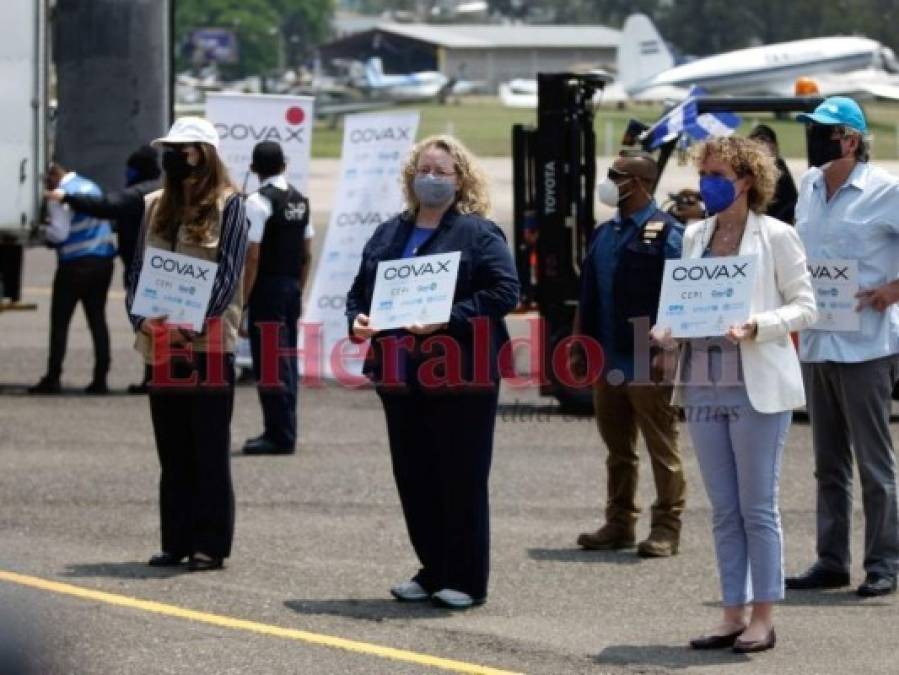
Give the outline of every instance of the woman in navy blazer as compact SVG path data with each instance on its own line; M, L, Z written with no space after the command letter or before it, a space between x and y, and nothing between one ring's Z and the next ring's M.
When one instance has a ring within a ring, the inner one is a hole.
M435 604L461 610L486 600L489 563L489 525L488 484L500 375L499 354L510 338L503 318L519 301L519 281L510 252L499 226L484 217L489 208L485 178L469 151L452 137L438 136L421 141L414 149L402 173L407 210L379 226L364 248L361 264L346 301L349 332L354 340L372 339L363 371L374 383L384 406L394 474L410 538L422 568L413 578L390 588L393 596L402 601L432 600ZM378 262L458 251L461 255L451 314L447 324L409 326L400 330L378 330L369 317Z

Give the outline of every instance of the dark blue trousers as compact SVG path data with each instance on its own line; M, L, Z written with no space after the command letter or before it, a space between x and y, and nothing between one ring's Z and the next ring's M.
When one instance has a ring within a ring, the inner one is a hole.
M298 279L290 277L259 277L255 284L248 307L248 320L254 375L258 384L258 394L262 409L264 425L264 437L279 447L293 449L296 443L297 428L298 365L296 357L280 356L277 361L277 383L262 381L263 331L277 331L277 343L280 350L297 349L298 333L298 324L301 308L301 296Z
M379 392L385 411L394 474L411 542L422 567L414 579L431 593L447 588L464 592L476 599L486 598L489 572L489 481L498 393L498 387L487 391L455 394L432 394L413 389L408 392Z

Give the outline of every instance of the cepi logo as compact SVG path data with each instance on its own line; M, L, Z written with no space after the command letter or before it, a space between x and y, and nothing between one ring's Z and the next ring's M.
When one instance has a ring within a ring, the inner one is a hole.
M266 141L275 141L283 144L296 143L301 144L305 143L305 128L303 124L307 119L305 111L300 106L291 106L285 112L284 117L285 121L284 125L235 122L230 124L218 123L214 125L219 135L220 139L241 141L250 139L257 142Z

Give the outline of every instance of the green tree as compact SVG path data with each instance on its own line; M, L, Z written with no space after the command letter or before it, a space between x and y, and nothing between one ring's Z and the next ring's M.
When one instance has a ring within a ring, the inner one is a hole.
M335 0L269 0L281 18L280 29L286 52L286 64L291 67L299 65L313 54L316 47L330 37L332 30L332 21L335 9Z
M192 53L184 48L192 31L199 28L212 27L233 30L238 38L240 57L238 64L226 64L221 67L225 77L239 77L265 73L280 65L296 66L312 53L317 45L329 35L334 8L333 0L176 0L176 31L179 48L177 52L177 64L180 69L192 66Z

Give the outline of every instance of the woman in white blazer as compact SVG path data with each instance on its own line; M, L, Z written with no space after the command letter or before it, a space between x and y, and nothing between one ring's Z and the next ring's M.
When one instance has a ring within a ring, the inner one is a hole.
M738 652L760 651L774 647L773 603L783 598L782 536L778 502L778 482L782 453L791 420L792 409L805 403L799 362L789 334L808 327L817 320L817 309L803 246L791 226L763 214L773 195L778 175L774 159L760 142L733 137L713 139L698 148L696 158L700 176L700 191L710 217L685 229L682 258L755 256L757 269L749 320L729 328L726 338L685 341L682 347L674 397L682 406L713 512L713 529L723 601L723 622L689 644L698 649L731 647ZM669 331L654 327L653 336L665 346L673 346Z

